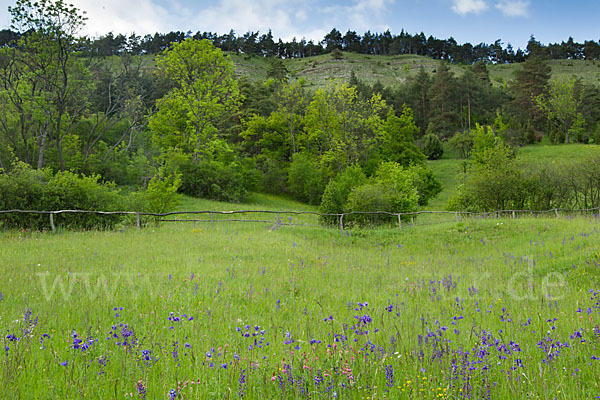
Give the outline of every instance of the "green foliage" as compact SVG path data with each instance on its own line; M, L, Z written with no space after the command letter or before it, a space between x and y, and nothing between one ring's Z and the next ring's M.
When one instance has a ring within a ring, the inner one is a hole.
M498 113L496 118L493 123L492 128L497 136L501 138L508 145L515 148L535 143L537 139L535 130L532 124L529 123L524 125L513 119L506 123L504 122L502 114Z
M294 156L289 168L288 175L288 188L293 197L298 200L312 204L319 204L326 184L326 178L315 157L307 153L299 153Z
M392 212L392 203L393 193L391 189L379 183L368 183L363 185L356 187L349 193L345 208L345 212L367 212L367 214L352 214L344 216L344 223L348 225L368 226L391 222L396 218L387 214L369 214L372 212L377 211Z
M149 181L148 186L144 194L146 202L146 207L145 211L155 213L164 213L174 210L178 204L178 197L177 192L182 183L180 175L167 175L164 168L160 168L157 174Z
M416 187L418 196L418 202L419 206L427 206L430 200L438 196L442 190L442 186L439 180L438 180L430 169L423 165L413 165L408 168L408 171L413 175L412 177L413 185Z
M552 129L551 139L553 143L570 143L572 139L576 140L581 134L585 124L585 120L583 116L579 111L581 100L581 93L576 93L576 79L570 79L568 80L556 80L551 82L550 89L548 94L542 94L536 97L536 101L540 111L547 117Z
M367 183L367 177L360 167L356 166L351 166L333 179L330 180L323 193L320 208L320 212L326 214L339 214L345 211L346 206L350 192L356 187L363 185ZM321 222L327 225L336 225L338 222L338 217L334 215L330 216L321 216Z
M68 171L61 172L54 174L48 169L34 170L24 163L18 163L8 172L0 174L0 209L4 210L15 209L49 211L54 211L66 209L73 210L83 210L114 211L119 210L123 203L123 197L119 195L113 184L99 182L99 176L80 176ZM54 221L57 226L76 229L111 228L123 218L118 215L98 215L90 213L66 213L55 215ZM0 214L0 220L5 228L50 229L49 215L27 214L9 214Z
M336 60L341 60L345 57L344 56L342 52L339 48L335 48L331 53L332 58L333 58Z
M364 184L353 188L349 194L344 208L345 212L369 212L382 211L388 213L403 213L416 211L419 203L419 195L416 185L418 174L410 168L405 168L394 162L384 162L379 167L375 176ZM351 214L344 219L350 224L356 224L360 226L371 225L393 222L397 222L397 217L389 214Z
M380 114L385 111L385 102L381 99L381 95L376 94L368 101L359 99L356 89L345 84L332 84L326 89L318 89L306 110L305 123L305 128L309 145L317 153L321 155L321 164L334 174L339 173L351 165L365 163L372 154L383 125Z
M448 145L453 149L457 150L461 158L465 159L469 157L473 146L473 131L469 130L462 131L456 132L452 138L448 140Z
M523 193L526 189L521 170L516 162L514 150L508 146L500 139L494 137L492 130L485 127L477 126L473 141L473 149L471 155L472 164L467 172L464 182L458 189L458 195L450 201L449 208L455 210L486 211L504 210L509 208L522 209L525 203Z
M180 189L181 193L197 197L222 201L236 202L240 202L244 200L249 190L255 183L254 176L250 180L250 176L239 162L228 162L216 160L191 162L181 164L179 170L182 175L182 184Z
M10 113L14 117L9 119L2 117L3 134L13 137L12 144L18 158L40 168L46 165L45 157L49 147L53 146L56 152L56 167L61 170L65 170L65 158L63 141L76 120L81 116L85 109L85 105L94 86L89 70L82 57L75 57L81 40L76 38L86 19L78 9L60 0L33 1L27 0L17 0L15 5L8 8L12 17L11 28L23 34L14 47L2 49L0 56L3 60L0 80L8 101L2 102L9 108L3 110L3 114Z
M546 94L551 75L551 68L545 60L537 55L533 55L527 59L527 61L521 65L521 69L515 71L515 80L511 86L511 90L513 94L513 99L510 104L510 108L513 116L523 124L528 123L536 127L538 126L541 118L540 111L535 99Z
M486 126L481 126L477 125L473 133L473 145L471 155L471 160L475 163L484 164L490 153L495 151L497 146L502 143L497 141L493 131L493 130Z
M436 160L441 158L443 154L443 146L441 141L437 135L430 133L428 133L421 139L420 144L421 149L424 155L430 160Z
M284 82L288 79L289 72L284 63L282 59L278 58L272 58L270 66L267 72L267 77L272 78L278 81Z
M210 157L211 142L215 140L220 119L228 113L234 112L239 105L240 97L236 82L233 76L233 65L229 59L224 57L220 50L215 48L208 40L187 39L168 50L157 60L159 70L175 84L174 88L158 102L158 112L149 120L149 126L153 133L154 143L163 150L175 150L198 157Z
M441 138L447 138L451 137L458 127L459 108L457 107L458 91L457 81L446 62L441 62L438 66L431 85L428 90L428 96L430 100L430 115L427 133L434 133Z
M398 118L390 108L383 129L383 139L380 148L383 161L393 161L405 166L412 164L422 164L425 160L425 156L421 151L414 143L414 137L418 134L419 130L414 122L412 110L404 105L402 113Z
M374 180L377 183L382 185L387 189L391 208L390 211L395 213L416 211L419 200L419 193L416 185L419 175L416 170L411 167L407 168L393 162L383 162L377 170Z

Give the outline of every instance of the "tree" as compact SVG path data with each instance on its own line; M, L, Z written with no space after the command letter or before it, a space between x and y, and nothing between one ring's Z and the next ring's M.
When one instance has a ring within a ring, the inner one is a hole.
M106 144L107 150L102 153L102 164L106 161L111 154L120 145L126 141L125 150L130 148L135 138L146 124L146 104L147 90L143 87L144 79L142 68L142 61L140 57L124 53L119 56L96 63L92 69L97 84L89 100L89 115L84 120L89 128L83 131L81 136L84 142L83 155L83 162L87 161L93 151L103 143ZM110 131L118 125L122 133L111 138ZM114 61L118 57L118 62Z
M379 94L375 94L370 100L366 101L359 99L356 89L345 84L333 84L325 89L318 89L306 112L305 123L308 140L316 147L315 151L321 156L322 163L331 168L331 172L340 172L350 165L363 163L367 161L382 127L382 121L380 115L385 107L385 103Z
M559 133L559 142L571 143L571 137L581 131L585 122L584 118L578 110L581 100L581 93L575 94L576 80L572 78L567 80L563 79L552 81L550 85L550 89L547 95L542 94L536 97L537 105L542 113L547 116L549 121Z
M298 136L304 123L304 113L308 104L307 98L301 81L297 81L293 83L284 85L281 89L278 95L278 105L277 113L284 119L291 145L291 156L299 151L300 143Z
M421 65L418 73L410 82L408 88L408 93L411 100L410 104L415 113L414 117L417 125L420 129L420 136L424 135L427 125L429 116L430 102L429 90L431 85L431 79L428 73L425 71L423 66Z
M329 33L325 35L324 39L322 42L325 46L327 52L330 52L337 48L338 49L342 49L343 39L342 35L337 29L333 28Z
M437 135L441 138L451 137L458 126L458 108L456 104L457 96L457 85L456 80L446 62L440 62L432 83L429 89L429 94L431 109L431 113L427 133L432 133Z
M271 60L269 68L267 72L267 77L272 78L278 81L283 82L287 81L289 72L282 60L279 58L275 58Z
M513 95L513 99L510 104L510 108L514 116L522 123L529 123L535 127L539 124L541 115L536 98L547 93L548 85L551 75L551 68L543 58L533 55L528 58L526 62L522 64L522 68L515 71L515 80L510 87Z
M394 114L393 110L390 109L383 127L383 140L380 148L383 160L396 162L403 166L407 166L413 164L422 164L425 160L425 156L421 151L414 143L414 136L418 133L418 129L414 122L412 110L408 107L404 105L402 113L399 117Z
M41 109L42 121L38 126L39 131L38 146L38 169L44 165L44 152L49 141L53 140L56 147L59 168L64 171L63 140L77 119L84 111L87 98L91 89L89 71L80 58L75 57L79 42L77 36L85 22L86 18L78 9L59 0L41 0L33 2L29 0L17 0L15 6L8 8L12 17L11 29L23 33L17 45L18 52L12 54L17 58L14 65L26 74L36 89L33 99Z
M214 141L218 139L218 130L219 120L228 113L234 112L238 108L240 101L240 95L234 75L232 62L227 58L207 40L186 39L165 52L157 61L158 69L175 84L174 88L158 102L158 111L150 120L149 124L156 142L163 150L181 152L197 159L203 156L210 157L213 150Z
M495 138L491 128L477 125L473 137L473 148L471 152L471 162L463 183L459 187L457 196L450 201L449 208L457 210L486 211L506 210L510 207L522 208L526 199L524 192L524 182L521 171L516 163L514 151L499 138Z
M421 141L421 146L423 154L430 160L436 160L441 158L443 154L443 146L441 141L438 136L432 133L427 133L429 134L424 135Z

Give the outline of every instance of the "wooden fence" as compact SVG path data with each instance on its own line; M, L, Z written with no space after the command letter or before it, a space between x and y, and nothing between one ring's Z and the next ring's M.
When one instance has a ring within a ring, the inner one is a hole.
M126 215L135 216L137 229L142 228L142 217L153 217L162 222L181 222L210 223L214 226L215 222L251 222L273 224L274 228L281 226L323 226L322 224L292 223L292 216L287 223L280 218L287 215L295 216L308 215L319 217L330 217L336 221L341 234L344 234L344 219L356 215L386 216L397 221L397 226L401 229L405 226L415 226L419 216L419 225L429 225L436 224L431 218L423 220L423 216L446 216L445 220L436 223L458 222L467 218L518 218L524 216L540 216L549 215L556 218L565 217L572 217L576 215L591 215L598 220L600 213L600 208L572 210L556 208L542 211L532 210L502 210L490 212L444 211L421 211L402 213L392 213L383 211L363 212L352 212L336 214L328 214L310 211L245 210L221 211L210 210L194 211L177 211L161 213L122 211L63 210L53 211L27 210L0 210L0 214L15 213L48 214L51 230L55 232L56 228L54 219L55 215L73 213L87 213L101 215ZM236 215L255 215L264 214L276 217L268 219L251 219L235 218ZM205 215L209 217L200 219L196 218L188 219L169 218L183 215L201 216ZM216 218L219 216L234 217L232 218Z

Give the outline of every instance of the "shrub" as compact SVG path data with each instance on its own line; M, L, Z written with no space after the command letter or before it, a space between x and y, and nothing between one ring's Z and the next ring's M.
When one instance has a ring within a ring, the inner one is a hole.
M83 210L114 211L118 209L122 203L122 198L112 183L100 183L98 175L88 176L82 176L66 171L53 175L50 170L35 170L23 163L17 163L11 171L7 173L0 174L0 209L18 209L48 211L55 211L65 209ZM63 227L80 229L103 228L111 228L122 219L120 215L99 215L91 213L64 213L55 215L55 225ZM5 228L50 229L50 223L47 215L33 214L18 214L11 213L0 215L0 220Z
M348 168L335 178L329 181L323 193L320 208L320 212L326 214L339 214L344 212L344 208L347 202L349 195L353 188L360 186L366 183L367 179L361 168L357 166L353 166ZM334 225L338 223L338 216L323 216L320 218L322 223L329 225Z
M442 190L441 184L430 169L420 165L408 167L408 171L412 174L412 180L418 194L418 202L419 206L426 206L431 198L435 198Z
M155 213L163 213L168 212L176 208L178 204L178 200L177 191L181 185L181 175L166 175L163 169L159 169L158 173L149 181L148 186L145 192L146 207L144 211Z
M411 169L404 168L398 164L393 162L386 162L381 164L376 174L375 181L385 187L389 190L390 202L391 209L389 211L395 213L413 212L417 210L418 206L419 196L416 184L416 174Z
M257 158L259 165L257 171L261 173L260 190L267 193L280 194L287 192L287 178L288 174L285 163L274 158L268 157L260 154Z
M390 189L381 184L375 183L369 183L354 188L348 196L345 212L368 212L379 211L392 212L392 201L393 195ZM344 222L347 224L355 224L362 226L375 225L390 222L393 217L387 214L352 214L345 216Z
M390 213L403 213L417 211L419 196L415 183L416 173L409 168L405 168L394 162L385 162L380 165L375 177L366 184L353 188L348 197L345 207L345 212L359 211L364 212L384 211ZM395 215L381 214L354 214L345 218L349 224L355 223L361 226L368 225L373 225L398 221Z
M524 193L524 181L522 172L514 159L514 151L499 140L494 141L492 136L491 144L484 144L483 139L479 144L476 140L472 155L473 163L465 178L464 183L458 188L458 194L449 204L449 208L455 210L482 211L491 211L504 210L511 207L522 209L526 200ZM485 140L485 135L480 137Z
M221 201L235 202L239 202L243 200L247 194L250 183L241 165L236 162L228 163L221 161L201 161L197 163L189 161L180 165L179 169L182 175L181 192L192 196Z
M428 159L432 160L436 160L441 158L443 154L443 146L441 141L437 135L430 133L424 135L421 141L421 147L424 154Z
M325 178L320 168L316 158L309 154L301 153L294 154L294 156L289 168L288 175L288 188L293 197L300 201L306 202L310 204L319 204L325 187Z

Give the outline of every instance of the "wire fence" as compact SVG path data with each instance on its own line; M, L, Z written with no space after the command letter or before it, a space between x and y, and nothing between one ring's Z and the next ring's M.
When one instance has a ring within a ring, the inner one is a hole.
M147 218L152 217L158 222L176 222L209 223L213 226L217 223L228 222L247 222L271 224L273 229L282 226L311 226L315 227L336 226L343 235L344 230L356 226L377 226L384 224L402 229L406 227L432 225L453 222L459 222L466 219L504 218L515 219L527 216L539 217L550 216L556 218L572 218L576 216L591 216L598 220L600 213L600 207L574 210L557 208L546 210L501 210L489 212L449 211L433 211L427 210L402 213L394 213L383 211L364 212L360 211L330 214L311 211L246 210L219 211L215 210L187 211L175 211L163 213L124 211L66 210L49 211L33 210L0 210L0 215L12 213L48 215L51 231L56 232L55 216L65 214L121 215L135 217L135 224L139 230L145 225ZM192 216L186 219L181 216ZM242 218L247 215L251 218Z

